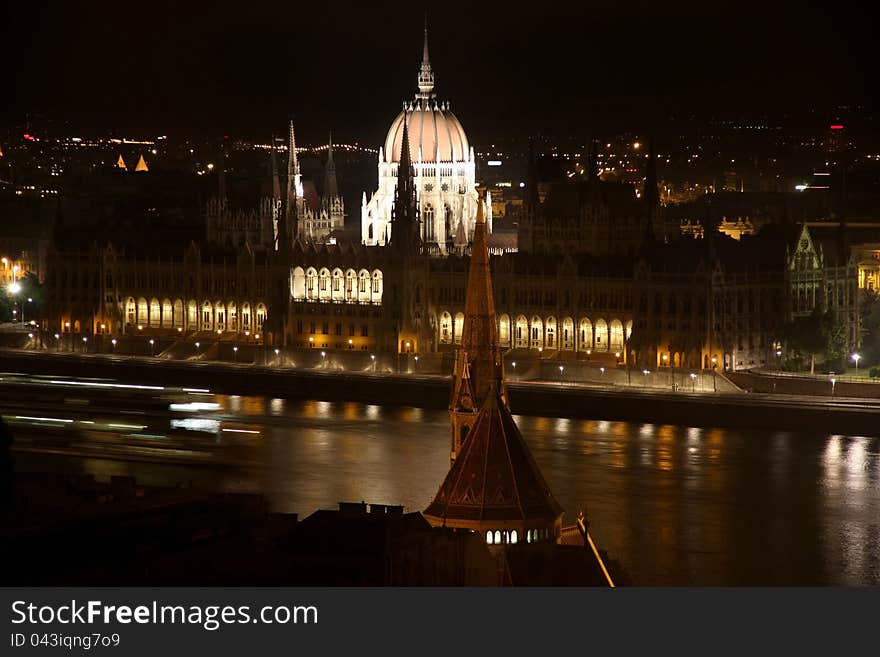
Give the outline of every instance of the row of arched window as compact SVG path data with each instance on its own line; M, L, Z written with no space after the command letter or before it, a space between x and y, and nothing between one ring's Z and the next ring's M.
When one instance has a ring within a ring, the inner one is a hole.
M519 537L517 530L506 531L508 530L487 530L485 535L486 543L490 545L497 544L517 544ZM549 529L530 529L526 531L526 539L527 543L534 543L542 541L548 541L551 537L551 533Z
M582 318L578 323L576 331L572 317L563 318L560 322L554 315L543 319L535 315L529 320L523 315L518 316L513 324L508 314L500 314L498 318L498 338L500 346L527 349L541 348L574 351L614 352L623 350L632 333L632 321L628 320L625 325L620 319L614 319L609 322L601 318L593 322L588 318ZM460 344L463 331L464 314L459 312L454 317L448 312L442 312L438 324L438 339L441 344Z
M248 302L241 303L217 301L213 302L206 300L199 304L194 300L189 300L184 308L184 302L180 299L171 300L166 298L160 302L157 298L148 299L128 297L126 304L125 315L127 324L155 328L195 330L261 331L267 315L267 308L263 302L252 305Z
M353 269L343 270L339 268L334 269L309 267L309 268L296 267L291 270L290 288L292 299L299 301L374 304L381 304L383 292L383 275L381 270L370 271L363 269L357 272Z

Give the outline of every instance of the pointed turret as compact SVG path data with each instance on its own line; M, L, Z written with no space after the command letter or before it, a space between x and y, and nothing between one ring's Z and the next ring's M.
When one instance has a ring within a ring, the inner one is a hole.
M402 141L400 159L398 166L398 177L392 211L390 245L396 249L408 252L414 252L418 247L419 241L418 210L414 179L414 171L411 163L409 137L406 117L404 114Z
M433 98L434 80L434 74L430 63L428 45L427 11L425 17L424 34L423 57L418 78L419 97L425 99Z
M272 190L272 195L273 201L277 202L281 199L280 178L277 160L276 147L276 139L273 134L271 142L270 159Z
M503 372L503 366L497 335L493 292L489 261L487 230L482 203L480 201L475 225L465 305L465 313L460 346L456 356L450 405L450 412L452 428L451 449L451 460L454 461L477 417L477 413L490 395L490 389L499 395L504 405L508 404Z
M284 222L284 233L285 240L281 244L288 245L291 238L299 237L298 213L298 199L301 185L300 178L300 171L296 148L294 127L292 119L289 125L287 188Z
M142 154L141 154L135 168L135 172L145 172L149 171L148 167Z
M325 170L324 193L324 198L334 198L339 196L335 164L333 159L332 132L328 144L328 155Z
M127 166L120 152L117 162L116 167L127 171Z

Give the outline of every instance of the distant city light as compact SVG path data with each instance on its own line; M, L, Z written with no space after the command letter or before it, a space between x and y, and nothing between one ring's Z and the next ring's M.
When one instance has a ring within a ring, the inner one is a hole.
M844 126L840 124L834 124L830 125L830 127L831 130L840 130L844 129Z
M496 167L502 165L502 161L498 160L489 160L487 163L488 166Z

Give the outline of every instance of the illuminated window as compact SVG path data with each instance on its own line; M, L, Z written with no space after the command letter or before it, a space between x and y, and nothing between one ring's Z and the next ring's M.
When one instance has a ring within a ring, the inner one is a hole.
M486 531L486 540L487 544L493 544L493 535L491 530Z
M499 530L494 531L494 543L499 544L501 543L501 534Z
M516 544L518 540L518 534L516 530L513 530L510 535L510 540L511 544Z

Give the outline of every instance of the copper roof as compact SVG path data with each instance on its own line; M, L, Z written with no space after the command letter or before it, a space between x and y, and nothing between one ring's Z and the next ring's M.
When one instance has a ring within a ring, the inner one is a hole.
M507 407L495 393L480 410L476 421L434 500L423 513L427 516L440 519L450 526L457 526L456 521L463 521L470 525L485 522L553 522L561 517L563 510L552 494Z

